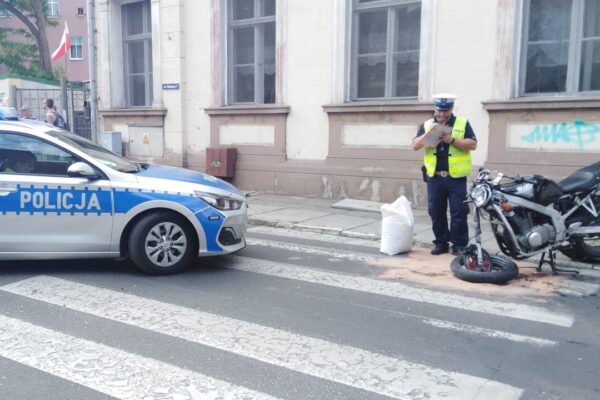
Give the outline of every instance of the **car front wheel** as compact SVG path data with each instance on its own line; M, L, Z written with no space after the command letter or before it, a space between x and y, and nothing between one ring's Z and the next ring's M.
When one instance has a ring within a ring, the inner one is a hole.
M172 274L183 270L191 261L197 251L193 231L187 222L182 218L166 212L160 212L146 215L134 226L129 237L128 245L130 257L138 268L147 274L158 275Z

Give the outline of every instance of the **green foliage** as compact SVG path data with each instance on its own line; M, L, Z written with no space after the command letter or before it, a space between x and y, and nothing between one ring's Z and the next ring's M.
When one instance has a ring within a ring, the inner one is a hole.
M23 27L15 29L9 28L0 28L0 63L6 67L9 73L46 79L58 79L57 71L46 71L41 68L40 53L34 34L24 23ZM0 12L4 13L13 14L20 13L30 21L35 27L35 29L46 29L37 25L37 20L30 0L0 0ZM47 0L41 0L44 16L45 24L49 26L56 26L58 22L47 17L47 13L48 7ZM11 18L18 18L14 14Z
M54 80L59 78L56 73L43 71L40 66L39 54L37 45L31 41L27 41L23 38L21 41L11 40L5 40L1 31L5 29L0 29L0 63L6 67L9 73L16 74L23 76L35 77Z

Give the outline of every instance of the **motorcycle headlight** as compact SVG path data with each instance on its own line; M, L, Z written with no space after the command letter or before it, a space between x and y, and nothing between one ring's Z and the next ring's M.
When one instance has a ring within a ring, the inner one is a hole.
M492 192L490 187L486 184L481 184L474 187L471 192L471 198L473 199L475 206L479 208L483 207L488 204L492 196Z
M225 196L221 196L209 193L194 191L195 195L203 201L209 205L219 210L224 211L239 210L242 206L244 201L234 198Z

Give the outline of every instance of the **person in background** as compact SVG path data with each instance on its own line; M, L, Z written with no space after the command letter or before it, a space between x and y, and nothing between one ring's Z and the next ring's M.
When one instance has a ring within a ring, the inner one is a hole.
M453 244L452 253L456 255L460 254L468 243L468 223L467 218L469 209L465 201L467 197L467 177L471 172L471 152L477 148L477 140L471 126L466 118L454 115L453 110L456 96L451 94L439 94L433 96L435 109L433 118L423 123L420 127L412 143L413 150L424 148L424 165L428 196L428 209L432 222L432 229L435 237L434 246L430 254L437 255L448 253L449 249L448 241ZM436 146L426 146L424 142L425 137L437 124L447 127L447 132L442 133ZM450 206L451 222L448 229L447 212L448 202Z
M57 118L57 113L56 108L55 108L53 99L49 98L48 98L43 101L43 108L46 113L45 119L44 120L48 123L54 125L54 123Z
M30 107L26 105L24 105L21 107L20 114L20 118L23 119L34 119L32 113L32 111Z

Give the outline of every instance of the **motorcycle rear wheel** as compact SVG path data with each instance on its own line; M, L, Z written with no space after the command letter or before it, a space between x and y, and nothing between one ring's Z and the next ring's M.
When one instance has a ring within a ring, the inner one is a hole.
M570 245L559 249L563 254L575 261L586 262L588 263L600 261L600 235L590 235L586 236L582 236L570 239ZM597 217L596 220L583 225L585 226L596 226L600 225L600 222ZM598 199L594 202L596 210L600 210L600 199Z
M586 263L600 261L600 238L596 237L582 237L572 241L570 246L559 249L563 254L575 261L588 262Z
M511 260L502 256L490 255L484 251L483 256L483 262L481 266L477 266L476 257L474 253L468 250L462 255L455 257L451 264L451 270L456 277L462 280L473 283L482 283L503 284L517 277L519 272L516 264Z

